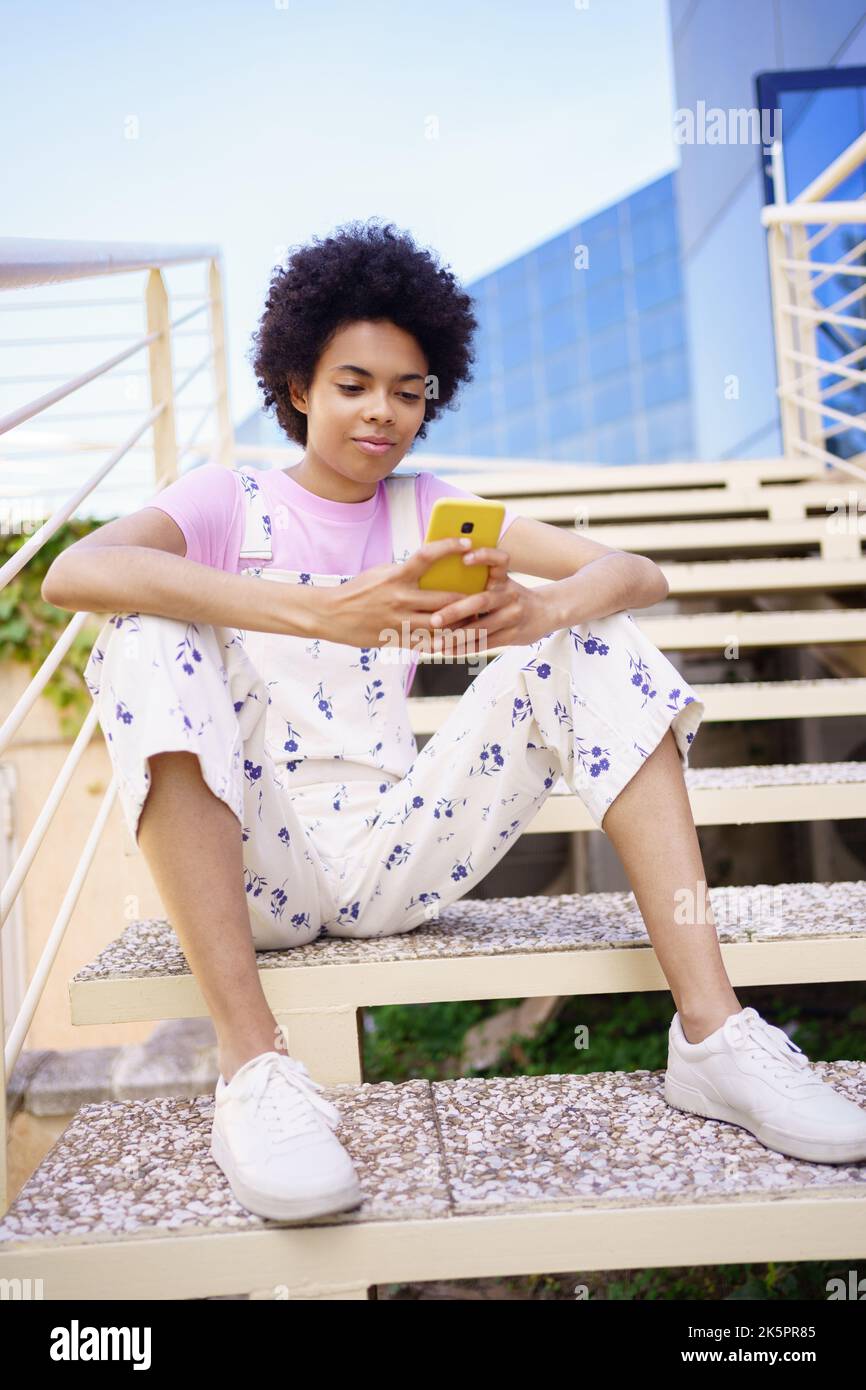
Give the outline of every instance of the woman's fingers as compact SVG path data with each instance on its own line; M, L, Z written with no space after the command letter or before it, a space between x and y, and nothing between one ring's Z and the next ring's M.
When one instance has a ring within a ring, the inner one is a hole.
M464 563L468 565L475 564L484 564L493 565L498 568L503 566L507 569L510 559L509 553L497 547L478 547L464 556Z
M401 567L404 576L414 582L424 574L435 561L449 554L467 551L469 547L467 537L451 537L435 541L426 542L405 561Z
M503 588L484 589L476 594L463 597L456 602L447 604L431 617L430 621L433 626L440 628L475 615L482 615L495 611L505 599L507 591Z

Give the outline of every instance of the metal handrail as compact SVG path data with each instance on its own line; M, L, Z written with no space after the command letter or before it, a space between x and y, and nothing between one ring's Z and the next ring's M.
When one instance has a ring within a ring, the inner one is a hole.
M96 472L77 489L66 500L39 529L0 569L0 590L12 580L32 557L76 510L80 504L127 453L132 444L142 436L162 413L165 407L161 404L150 411L136 428ZM0 743L0 753L4 749Z
M4 1067L8 1075L19 1054L49 974L102 835L103 829L117 794L118 785L115 773L94 819L86 841L20 1007L4 1050ZM7 1195L4 1190L4 1210Z
M32 418L106 373L114 367L156 341L160 335L157 331L139 339L131 346L100 363L87 371L65 382L60 386L4 417L0 417L0 435L8 432Z
M866 355L866 344L858 340L866 330L862 301L866 298L866 266L853 263L866 254L866 200L828 200L828 196L855 170L866 164L866 133L862 134L793 200L766 205L761 214L767 233L782 434L785 455L811 458L859 480L866 480L866 450L859 446L858 436L866 433L866 411L829 401L866 384L866 371L855 367ZM814 254L839 227L857 227L856 242L834 260L827 258L826 249ZM845 279L856 282L831 302L823 305L816 292L825 286L844 283ZM829 330L836 349L835 356L822 358L818 350L817 334ZM827 446L846 434L854 444L848 457Z
M40 286L133 271L160 269L201 261L220 261L220 248L214 244L195 246L168 244L118 243L37 238L8 238L0 238L0 289Z
M819 202L824 200L827 194L837 187L856 169L866 162L866 131L859 136L798 195L794 202Z
M45 833L52 820L71 777L95 729L98 719L98 709L94 703L87 715L37 818L24 846L0 895L0 923L6 920L14 902L23 885L26 874L41 845Z
M145 305L148 332L134 335L99 333L44 339L24 339L26 344L124 341L124 348L79 373L17 378L20 383L52 381L59 383L0 419L0 435L7 435L146 349L151 402L128 435L117 446L65 438L55 451L110 449L109 454L0 569L0 590L13 580L109 474L151 430L156 494L178 475L178 462L192 449L207 420L215 418L211 450L224 465L233 458L234 440L228 405L221 262L219 247L58 241L43 239L0 238L0 290L28 289L130 272L148 272L143 297L69 301L46 300L7 306L15 309L84 306L88 308ZM7 1159L8 1121L6 1106L7 1079L23 1045L118 791L114 775L91 828L7 1038L3 1014L2 955L0 951L0 1121L0 1213L6 1210L8 1195ZM83 722L0 895L0 931L9 916L46 833L98 724L95 703ZM91 614L75 612L0 728L0 755L5 750ZM175 430L177 397L210 368L213 395L187 440L178 448ZM164 272L170 267L202 263L207 273L207 293L174 295L174 299L196 303L173 319ZM209 349L177 384L174 379L172 344L178 338L202 335L209 334ZM193 334L181 328L207 310L209 326Z
M4 722L0 727L0 754L8 746L18 728L34 704L37 698L60 663L89 615L85 612L77 612L66 626L51 650Z

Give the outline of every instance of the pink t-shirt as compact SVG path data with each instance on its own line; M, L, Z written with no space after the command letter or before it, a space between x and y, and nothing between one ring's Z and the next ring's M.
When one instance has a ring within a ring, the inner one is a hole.
M392 560L387 494L384 480L380 480L374 497L356 504L320 498L277 468L254 470L273 519L277 506L286 509L278 514L289 519L289 525L272 525L272 567L311 573L353 574ZM185 536L187 559L232 573L262 561L239 560L245 525L245 507L234 471L213 462L193 469L163 489L151 504L170 515ZM422 541L434 502L441 497L456 496L478 500L476 495L423 470L417 481L418 520ZM518 514L506 506L500 539ZM407 691L411 687L417 663L413 663L407 672Z

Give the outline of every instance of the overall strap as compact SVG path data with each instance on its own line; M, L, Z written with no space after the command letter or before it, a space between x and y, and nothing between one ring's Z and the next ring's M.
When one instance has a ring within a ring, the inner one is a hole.
M234 469L240 488L245 517L245 529L240 555L240 559L253 560L272 560L271 531L271 520L267 510L267 504L254 470Z
M387 490L391 524L391 538L393 561L402 564L410 555L420 548L423 542L419 525L416 500L420 471L387 476L384 483Z

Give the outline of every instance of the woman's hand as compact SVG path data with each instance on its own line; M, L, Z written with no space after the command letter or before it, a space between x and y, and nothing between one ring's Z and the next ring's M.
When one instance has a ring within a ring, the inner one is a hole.
M331 641L359 647L391 646L430 649L437 630L429 624L434 612L463 596L459 592L420 589L417 580L443 555L467 550L464 539L457 537L426 543L402 564L382 564L363 571L344 584L314 590L317 613L315 634Z
M544 598L544 590L554 586L525 587L510 579L508 575L509 554L498 547L479 547L464 558L464 565L487 564L489 568L487 587L477 594L460 596L457 600L446 603L432 619L435 636L431 650L448 652L448 633L458 632L464 635L459 639L461 647L466 647L466 634L472 632L475 652L484 651L490 646L522 645L531 643L555 629L557 624Z

